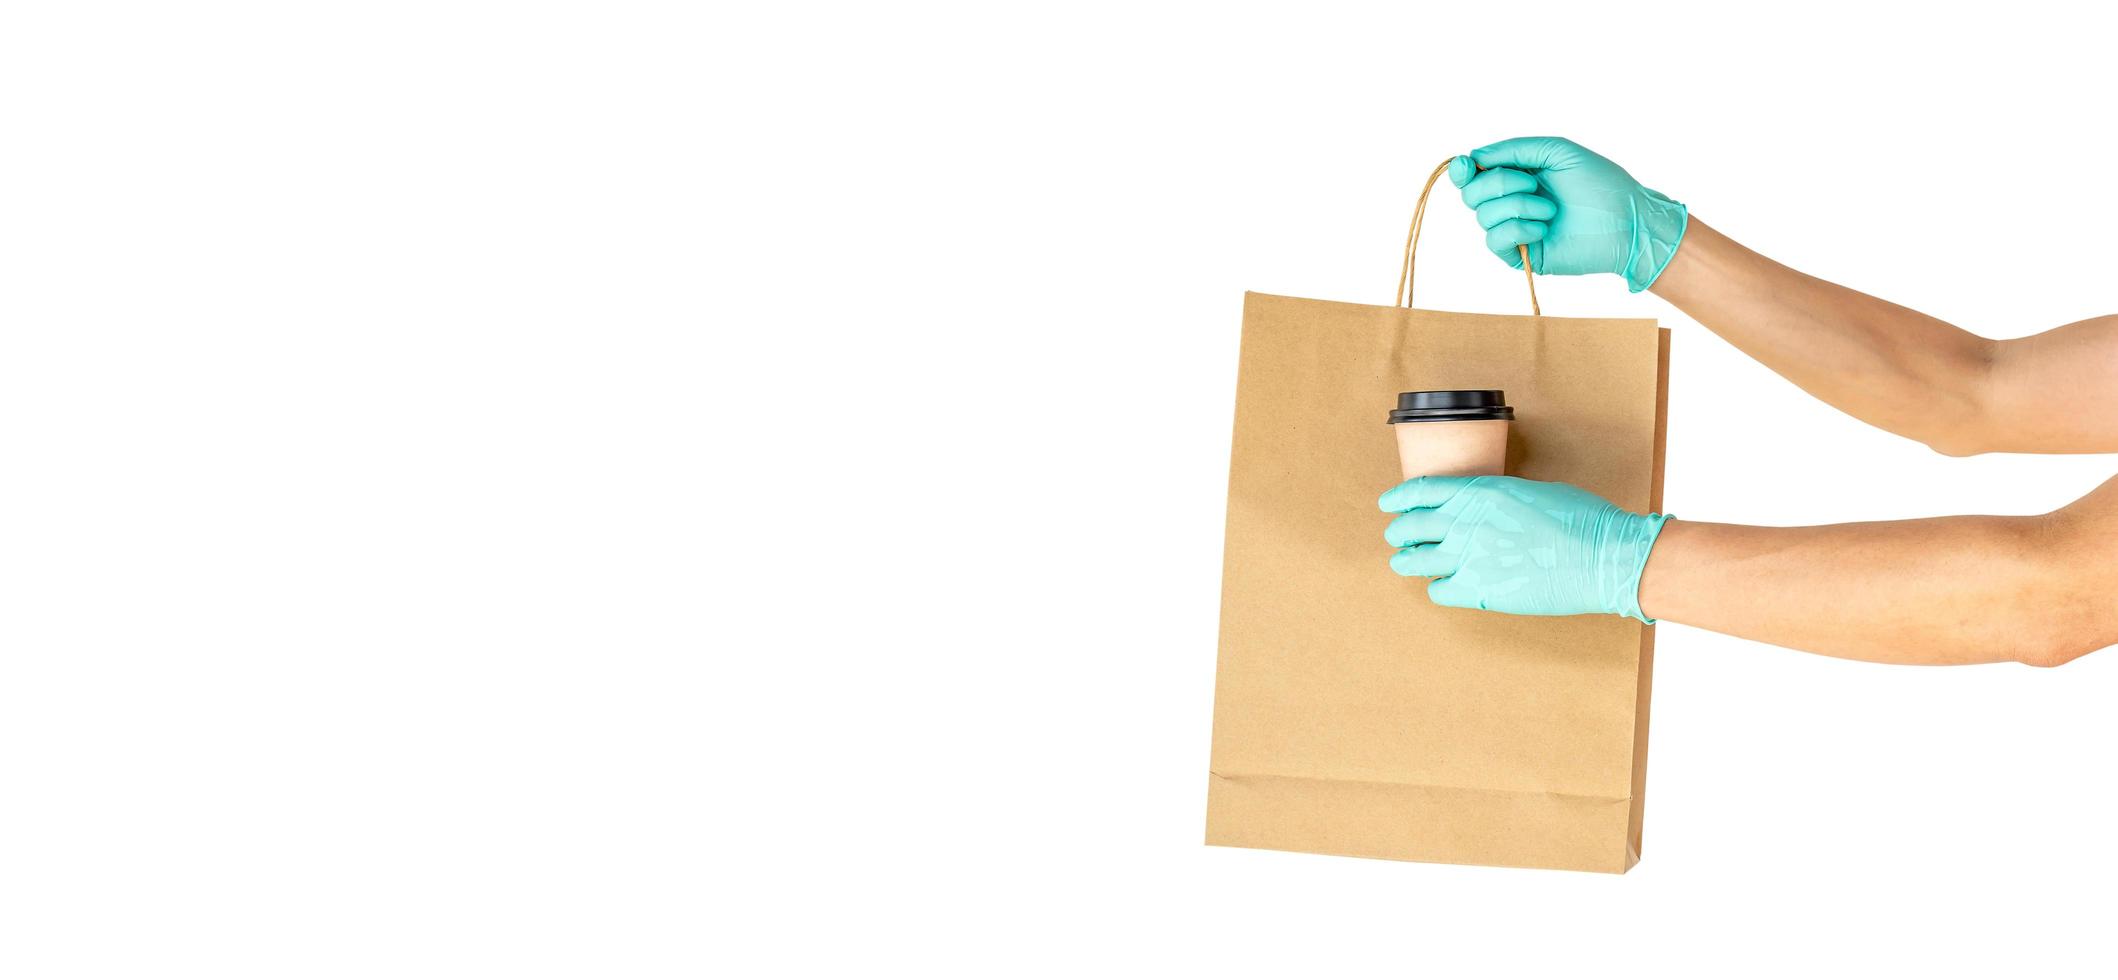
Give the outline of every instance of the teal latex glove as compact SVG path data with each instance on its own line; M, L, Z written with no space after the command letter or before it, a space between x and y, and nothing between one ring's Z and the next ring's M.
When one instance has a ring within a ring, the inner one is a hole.
M1487 233L1486 247L1515 268L1522 268L1517 246L1526 244L1533 272L1550 275L1615 274L1624 277L1633 293L1649 288L1674 256L1688 223L1686 206L1643 186L1616 163L1563 138L1513 138L1481 148L1452 160L1448 175Z
M1641 574L1667 515L1630 513L1592 493L1571 485L1492 476L1466 477L1439 476L1408 480L1381 495L1381 510L1399 514L1386 528L1385 541L1399 549L1389 562L1399 575L1431 577L1428 596L1439 605L1530 615L1618 614L1653 623L1642 613L1637 596Z

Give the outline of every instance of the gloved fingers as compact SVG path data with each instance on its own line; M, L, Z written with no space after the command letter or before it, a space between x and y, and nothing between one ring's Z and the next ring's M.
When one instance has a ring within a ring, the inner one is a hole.
M1490 169L1507 167L1533 171L1548 168L1560 162L1575 147L1570 141L1551 137L1529 137L1504 140L1472 151L1469 155L1476 166Z
M1534 192L1539 188L1536 179L1530 175L1519 170L1505 169L1490 169L1473 177L1462 187L1461 195L1465 205L1475 208L1491 200L1514 194Z
M1473 160L1467 155L1460 155L1451 159L1447 174L1454 187L1462 188L1479 173L1478 168Z
M1483 477L1451 476L1425 476L1404 482L1383 493L1377 503L1383 512L1402 513L1421 508L1439 507L1446 503L1460 491Z
M1439 544L1422 544L1398 550L1390 559L1391 568L1397 575L1411 577L1433 577L1453 574L1458 566L1458 556L1441 553Z
M1475 590L1466 583L1460 582L1455 574L1444 577L1437 578L1430 582L1427 590L1430 600L1437 605L1460 608L1482 608L1479 598Z
M1514 268L1521 268L1521 259L1516 246L1538 243L1546 236L1549 227L1545 222L1520 219L1508 219L1487 230L1486 241L1487 247Z
M1421 508L1406 512L1391 521L1384 532L1385 541L1393 547L1404 548L1423 543L1439 542L1454 523L1455 516L1434 508Z
M1490 230L1502 222L1512 219L1524 219L1540 222L1549 221L1558 215L1558 205L1550 199L1535 193L1522 193L1493 199L1476 207L1477 221L1482 228Z

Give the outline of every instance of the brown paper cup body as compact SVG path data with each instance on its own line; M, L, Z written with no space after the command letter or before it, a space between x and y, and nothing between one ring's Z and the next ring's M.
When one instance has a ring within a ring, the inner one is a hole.
M1462 476L1504 475L1510 422L1505 419L1450 422L1404 422L1391 425L1397 444L1402 478L1408 480L1423 476L1457 475Z

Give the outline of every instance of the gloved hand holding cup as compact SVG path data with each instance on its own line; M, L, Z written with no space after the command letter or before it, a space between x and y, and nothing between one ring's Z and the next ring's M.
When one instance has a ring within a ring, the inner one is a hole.
M1424 476L1404 482L1381 495L1381 510L1398 515L1385 530L1385 542L1398 549L1389 562L1399 575L1432 578L1427 594L1438 605L1529 615L1617 614L1652 623L1639 606L1638 590L1650 553L1668 518L1662 514L1634 514L1575 486L1499 476Z

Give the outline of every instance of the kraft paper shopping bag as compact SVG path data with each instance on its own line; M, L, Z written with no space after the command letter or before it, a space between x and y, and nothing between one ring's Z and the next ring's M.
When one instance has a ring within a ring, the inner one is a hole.
M1454 313L1410 308L1414 249L1431 177L1408 236L1400 307L1247 294L1244 309L1229 496L1207 824L1209 844L1411 860L1623 872L1640 854L1653 627L1615 616L1523 617L1435 606L1425 596L1426 580L1392 574L1376 497L1400 479L1387 414L1400 390L1503 388L1517 415L1508 450L1510 475L1577 484L1637 513L1660 510L1669 336L1652 321Z

